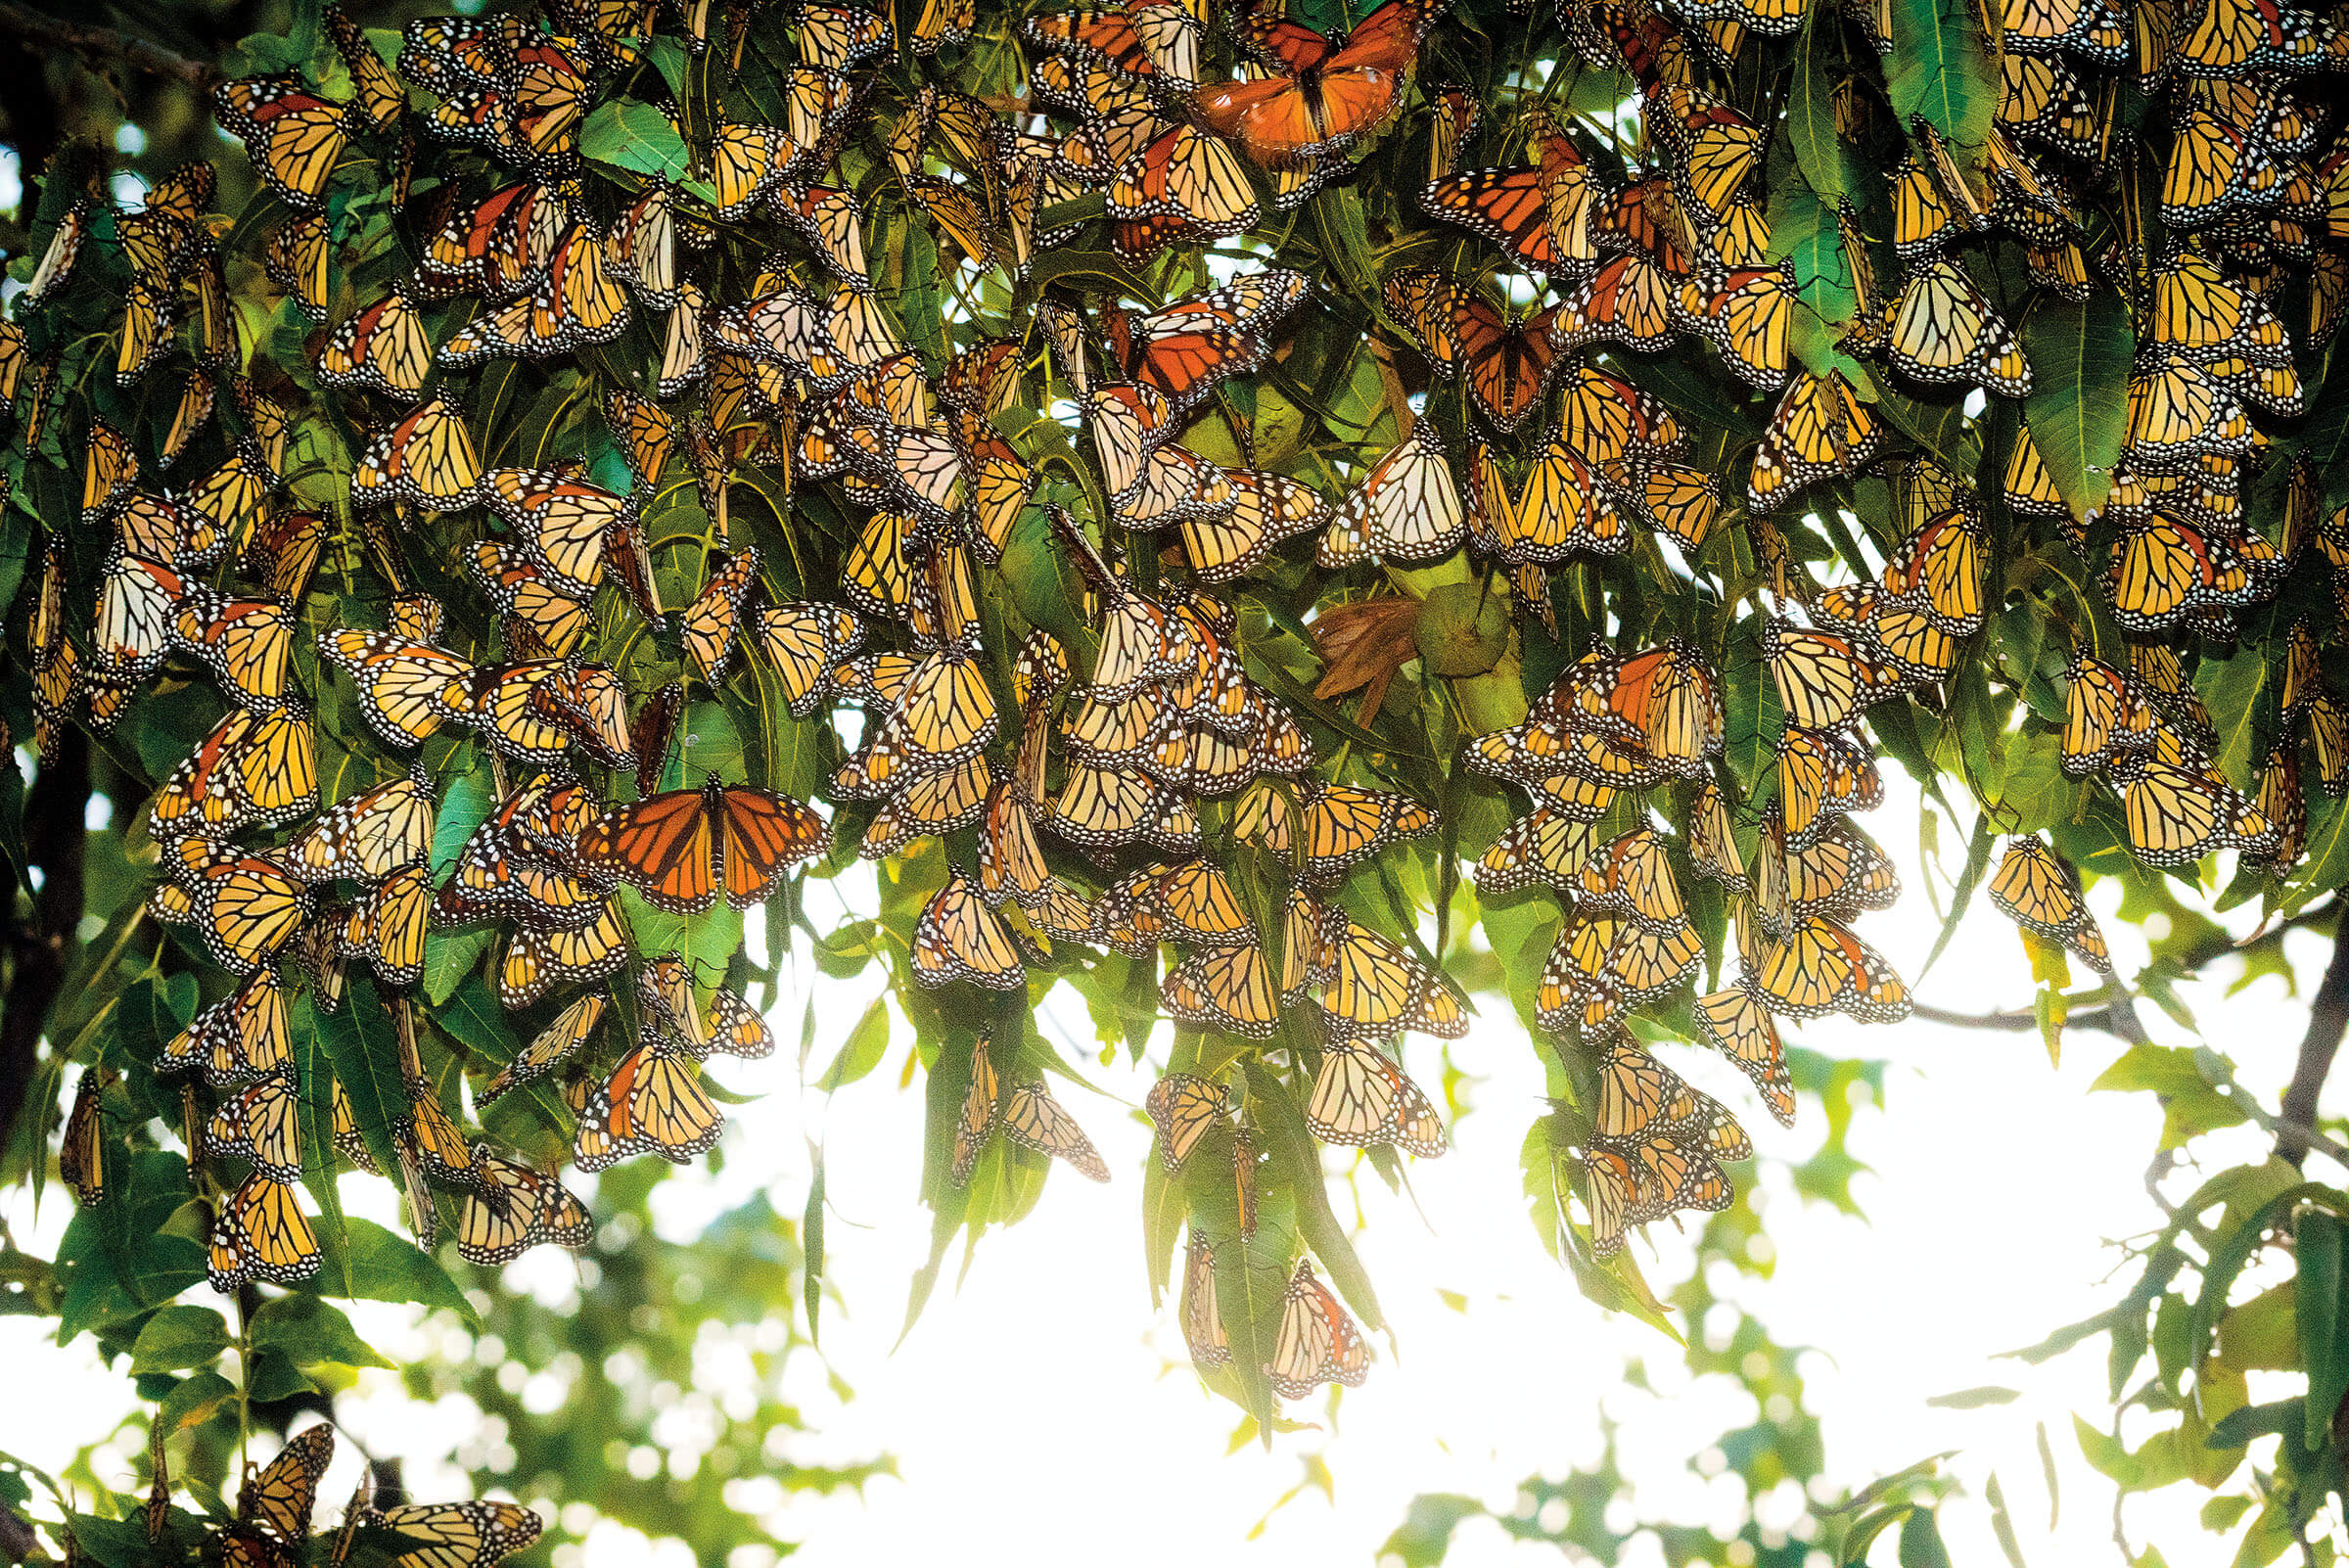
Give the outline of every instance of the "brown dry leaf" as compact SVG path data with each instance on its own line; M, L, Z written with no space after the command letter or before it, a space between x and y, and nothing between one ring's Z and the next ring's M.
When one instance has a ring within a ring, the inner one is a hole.
M1311 628L1315 650L1328 669L1313 693L1325 700L1359 690L1363 695L1356 722L1367 727L1375 718L1393 676L1403 664L1418 655L1412 631L1420 610L1419 600L1391 596L1332 607L1316 617Z

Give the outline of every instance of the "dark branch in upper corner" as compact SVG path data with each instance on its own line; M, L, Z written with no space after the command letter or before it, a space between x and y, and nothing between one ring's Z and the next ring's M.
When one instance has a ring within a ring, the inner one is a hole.
M207 94L225 78L221 71L207 63L191 60L119 30L78 23L6 0L0 0L0 35L18 37L29 43L70 50L95 70L117 65L139 73L175 78Z

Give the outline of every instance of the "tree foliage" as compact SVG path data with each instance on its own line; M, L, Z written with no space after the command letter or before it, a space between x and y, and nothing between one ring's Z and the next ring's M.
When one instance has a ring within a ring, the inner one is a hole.
M251 161L122 160L93 133L48 153L0 351L13 415L0 585L22 630L0 704L39 762L0 784L0 848L16 873L7 1173L40 1189L57 1164L82 1205L51 1259L12 1254L11 1303L126 1357L211 1531L253 1537L229 1458L254 1424L373 1359L335 1300L396 1300L478 1319L462 1271L595 1234L573 1183L624 1160L699 1158L726 1120L702 1061L775 1048L760 1011L794 945L835 980L878 972L915 1042L933 1244L909 1322L956 1242L1026 1217L1058 1167L1112 1176L1048 1085L1082 1070L1036 1031L1036 1007L1066 987L1112 1052L1153 1064L1160 1156L1138 1175L1145 1251L1205 1378L1269 1441L1283 1404L1370 1374L1378 1294L1323 1184L1325 1148L1354 1148L1393 1184L1449 1133L1395 1053L1515 1008L1551 1097L1524 1141L1525 1194L1541 1237L1594 1300L1662 1325L1701 1301L1650 1286L1626 1239L1682 1213L1729 1248L1751 1138L1667 1064L1692 1044L1727 1052L1780 1121L1843 1072L1785 1039L1780 1020L1908 1017L1910 987L1850 926L1900 889L1859 823L1894 761L1967 837L1942 942L1981 893L2023 927L2050 1048L2090 1009L2133 1046L2109 1081L2163 1094L2178 1139L2254 1113L2217 1066L2147 1040L2133 1006L2214 957L2194 898L2305 924L2349 878L2349 717L2328 689L2349 494L2329 351L2345 292L2326 79L2349 45L2322 15L2255 6L1571 4L1525 18L1486 4L1114 9L569 6L385 25L299 0L224 55L212 107ZM2185 1412L2158 1454L2090 1448L2123 1485L2226 1481L2253 1434L2287 1438L2253 1532L2282 1549L2337 1483L2338 1324L2313 1285L2267 1361L2306 1367L2317 1404L2249 1407L2225 1331L2245 1265L2287 1233L2307 1278L2332 1279L2340 1195L2267 1169L2196 1193L2112 1315L2115 1394ZM722 1229L748 1276L796 1275L813 1332L822 1293L821 1175L800 1228L747 1210ZM2172 922L2151 971L2075 992L2070 963L2110 971L2083 877ZM196 1515L126 1535L120 1499L58 1528L107 1562L198 1549ZM195 85L216 74L142 40L59 23L72 48ZM892 1012L875 1008L823 1078L839 1089L879 1064ZM344 1211L349 1171L396 1184L407 1234ZM1894 1524L1922 1555L1931 1515L1896 1499L1851 1526L1859 1549ZM1838 1130L1805 1193L1848 1203ZM596 1290L655 1291L661 1263L631 1255ZM806 895L871 859L869 900ZM487 1560L527 1527L482 1512ZM185 92L147 118L186 133ZM93 791L115 826L73 831Z

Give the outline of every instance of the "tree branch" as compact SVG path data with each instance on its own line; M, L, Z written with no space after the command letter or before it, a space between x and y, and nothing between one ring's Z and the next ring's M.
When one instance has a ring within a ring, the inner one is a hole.
M110 66L121 66L139 73L179 79L198 91L209 94L225 77L213 65L184 58L155 44L116 29L81 24L6 0L0 0L0 35L22 39L30 44L68 50L81 58L91 69L102 71Z
M25 1106L42 1033L64 982L85 905L84 863L87 807L91 790L88 744L80 729L69 726L63 731L56 765L40 769L25 797L26 853L42 879L26 924L7 932L12 962L5 996L0 998L0 1146L6 1146Z
M2336 935L2335 946L2313 998L2307 1028L2299 1048L2294 1073L2280 1102L2276 1153L2297 1168L2302 1164L2311 1145L2311 1130L2317 1125L2318 1099L2349 1025L2349 944Z
M2019 1033L2036 1032L2040 1027L2036 1014L2028 1010L1984 1014L1967 1014L1915 1002L1911 1009L1913 1018L1958 1028ZM2067 1030L2084 1029L2103 1032L2130 1041L2142 1037L2142 1032L2132 1011L2125 1020L2116 1020L2109 1005L2067 1014L2063 1027Z

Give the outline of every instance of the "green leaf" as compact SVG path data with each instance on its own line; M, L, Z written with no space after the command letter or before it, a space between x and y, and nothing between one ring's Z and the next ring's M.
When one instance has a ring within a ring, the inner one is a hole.
M329 1254L327 1266L301 1288L314 1294L422 1305L454 1312L470 1327L478 1326L478 1316L460 1289L440 1266L406 1239L368 1220L346 1217L345 1237L340 1241L320 1233L321 1250ZM346 1275L346 1289L327 1289L329 1280L340 1284Z
M1831 14L1815 8L1806 8L1784 124L1786 137L1803 177L1821 203L1829 208L1852 191L1852 180L1833 106L1835 76L1827 56L1839 53L1843 29L1833 22Z
M875 998L853 1028L817 1085L827 1092L833 1092L868 1075L883 1059L891 1040L891 1013L887 995Z
M2128 376L2135 344L2126 307L2117 292L2101 289L2084 304L2058 300L2038 306L2023 319L2021 337L2034 372L2034 390L2024 403L2024 415L2034 442L2053 484L2077 518L2104 502L2126 433Z
M2239 788L2251 786L2259 702L2267 683L2271 662L2261 651L2245 647L2227 660L2204 657L2194 670L2193 681L2211 715L2218 741L2214 758L2229 779Z
M1954 1409L1971 1409L2009 1404L2021 1397L2018 1391L2001 1386L1992 1385L1963 1390L1945 1395L1926 1398L1924 1403L1929 1407Z
M2338 1219L2322 1211L2310 1210L2298 1215L2295 1226L2295 1320L2300 1360L2309 1379L2304 1444L2313 1451L2328 1446L2332 1416L2349 1391L2349 1345L2341 1334L2342 1226Z
M1919 115L1962 151L1978 148L1988 139L2001 89L1986 58L1973 8L1966 0L1889 0L1891 55L1885 67L1890 101L1903 125Z
M285 1355L295 1366L305 1367L330 1362L356 1367L365 1366L392 1367L395 1365L360 1340L345 1314L311 1294L290 1293L265 1302L249 1322L248 1343L256 1350L274 1350Z
M1798 297L1828 326L1842 326L1857 314L1858 302L1850 263L1845 255L1837 213L1831 204L1799 179L1783 178L1773 187L1769 204L1770 238L1768 254L1773 259L1790 261Z
M633 172L680 182L687 179L692 163L683 140L666 114L653 105L625 99L606 100L589 114L580 128L579 153L587 160Z
M822 1150L813 1150L811 1184L804 1212L802 1232L805 1257L803 1283L803 1299L807 1320L810 1344L820 1344L820 1312L822 1272L824 1263L825 1169Z
M211 1365L232 1342L224 1316L213 1309L191 1305L169 1305L159 1310L140 1330L132 1349L131 1370L136 1373L180 1371Z
M407 1087L400 1078L397 1041L389 1016L369 982L352 980L343 1007L332 1013L316 1014L311 994L297 996L289 1015L291 1028L313 1035L322 1044L334 1078L342 1084L355 1122L378 1170L391 1174L399 1171L398 1149L391 1130L393 1122L410 1114Z

